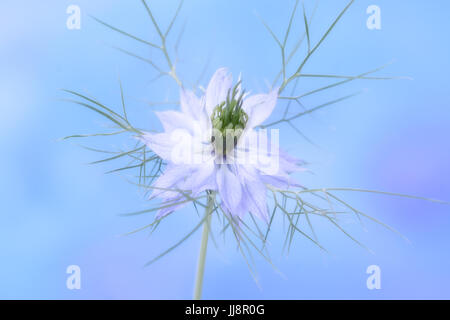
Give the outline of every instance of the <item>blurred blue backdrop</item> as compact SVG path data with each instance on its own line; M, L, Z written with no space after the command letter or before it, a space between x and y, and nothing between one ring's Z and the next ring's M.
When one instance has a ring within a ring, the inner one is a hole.
M77 133L99 132L106 122L93 113L62 101L65 96L59 89L72 89L91 94L106 104L120 108L119 74L123 83L130 116L142 127L158 127L152 112L163 107L150 107L146 102L178 99L177 87L168 79L152 83L155 73L151 67L110 47L119 46L162 62L162 58L147 47L107 29L91 19L92 15L151 41L158 41L157 36L140 1L79 0L43 1L3 0L0 4L0 150L0 298L53 299L155 299L160 298L189 299L192 293L200 234L196 234L178 249L150 267L143 268L144 263L180 239L198 219L192 208L177 212L150 237L145 233L123 238L118 235L152 221L152 214L132 218L121 217L117 214L149 207L141 192L118 175L105 175L109 165L88 166L100 156L79 147L78 143L99 147L119 147L126 142L113 139L61 142L58 138ZM449 93L450 45L448 40L450 2L446 1L358 0L304 68L304 72L356 75L395 60L379 74L409 76L415 80L373 81L356 81L305 99L305 106L310 107L365 88L366 93L298 120L296 124L318 147L303 140L287 127L281 130L282 145L292 153L308 161L314 174L299 175L298 179L310 187L356 187L397 192L450 200L450 97ZM321 242L332 254L324 254L306 239L297 237L289 255L280 252L284 236L282 221L277 222L271 237L272 258L284 276L280 276L261 258L254 256L261 288L255 284L233 240L209 248L203 297L207 299L333 299L450 298L450 207L422 201L375 195L347 193L341 195L356 207L398 229L411 240L412 245L379 226L366 222L366 233L357 222L344 226L374 251L374 256L361 248L332 226L319 223L317 231ZM189 82L194 82L209 58L210 62L203 85L217 67L228 66L237 77L241 71L247 88L256 91L266 90L266 80L271 81L281 65L279 50L257 17L263 17L279 36L285 31L294 1L187 0L168 41L172 46L184 22L186 28L179 47L179 74ZM316 43L347 1L322 0L311 26L311 41ZM149 3L161 25L166 26L177 6L177 1L155 0ZM81 266L81 290L67 290L66 285L66 267L73 264ZM381 6L382 30L368 30L366 8L372 4ZM81 30L66 29L67 8L71 3L81 7ZM366 268L373 263L381 267L381 290L368 290ZM303 31L301 11L293 28L291 46ZM319 85L321 81L306 79L299 82L299 93ZM304 2L308 13L312 12L313 0Z

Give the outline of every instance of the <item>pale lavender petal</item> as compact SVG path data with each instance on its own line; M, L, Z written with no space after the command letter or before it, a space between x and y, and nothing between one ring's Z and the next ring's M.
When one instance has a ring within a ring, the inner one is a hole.
M256 169L265 174L282 174L286 173L281 169L280 161L282 161L278 151L278 145L267 142L266 143L259 138L256 138L256 130L246 130L240 140L243 142L238 142L235 159L241 164L250 164ZM243 140L249 138L248 142Z
M181 89L180 96L180 100L181 110L182 110L184 114L190 115L191 117L195 119L199 119L200 114L204 112L204 107L202 101L191 90Z
M191 190L194 195L198 194L206 190L216 190L215 184L215 180L216 166L212 158L212 161L209 161L197 166L193 167L189 177L187 177L185 182L182 187L186 190ZM211 184L212 181L214 181L214 185Z
M212 114L213 110L217 105L226 100L227 95L232 86L232 75L228 71L228 69L224 68L219 68L215 73L211 79L206 90L205 99L206 99L205 103L207 114L210 115Z
M183 130L187 130L189 133L193 133L196 129L199 130L200 128L197 129L195 122L191 117L181 112L175 111L170 110L170 111L155 112L160 121L163 126L165 132L170 132L179 129Z
M186 205L190 203L183 200L186 198L180 197L173 197L161 203L162 204L160 205L165 207L157 211L156 219L160 219L165 216L169 214L186 206Z
M243 185L243 193L242 202L246 202L242 206L250 211L250 213L266 222L268 222L269 217L267 208L266 195L267 191L266 187L260 178L256 170L250 167L240 166L239 174Z
M186 178L190 176L192 170L189 166L177 165L170 165L166 167L164 172L152 185L153 191L149 198L161 197L164 198L168 198L175 197L180 195L180 191L171 191L166 189L180 190L182 184Z
M253 128L259 125L269 117L274 109L276 105L278 96L278 88L274 88L270 93L266 94L262 94L252 95L245 99L243 103L243 109L247 114L249 119L247 125L249 128Z
M205 103L206 97L202 95L201 99L202 111L196 118L200 124L202 132L208 134L210 137L210 132L212 128L212 124L210 116L205 107Z
M215 170L214 163L211 165L206 163L201 166L196 166L196 168L189 168L181 166L174 166L171 170L173 175L161 182L161 185L168 183L170 184L169 180L172 179L176 188L174 189L184 190L190 194L190 196L195 197L206 190L214 190L214 186L211 185L211 181L215 181ZM165 199L161 206L168 206L159 210L156 219L160 218L186 206L189 202L185 196L179 192L158 191L161 193L155 195L161 198ZM179 168L181 171L175 173ZM177 176L180 173L183 177ZM157 180L153 186L157 184Z
M232 215L229 211L224 211L231 217L232 217L235 222L239 225L244 218L246 214L250 211L249 208L249 203L248 199L247 194L243 188L243 190L242 197L238 207Z
M301 187L301 185L297 183L294 179L287 175L264 175L264 174L260 176L260 177L263 183L279 189L288 189L292 187Z
M217 181L217 177L216 179L217 174L217 170L215 170L215 172L206 180L205 180L203 188L205 190L209 190L216 191L218 190Z
M137 138L142 141L145 145L155 153L162 159L170 161L172 155L172 151L176 144L173 140L171 134L165 133L159 133L155 134L149 133L145 133Z
M239 179L237 177L226 165L222 165L217 172L217 184L219 193L222 200L226 207L232 215L240 214L237 210L241 200L242 196L242 191Z
M280 149L279 152L279 161L280 171L284 172L284 173L288 174L301 171L306 171L306 169L302 166L306 163L302 160L292 156L286 152Z

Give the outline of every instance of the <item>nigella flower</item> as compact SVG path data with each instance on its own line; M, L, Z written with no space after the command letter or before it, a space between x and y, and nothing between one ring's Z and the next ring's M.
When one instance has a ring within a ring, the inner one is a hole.
M242 90L240 81L233 87L231 74L224 67L215 72L202 97L197 97L193 91L181 89L180 98L181 111L172 111L156 112L164 129L163 133L144 133L139 138L161 158L167 162L166 170L152 185L153 191L150 197L162 199L164 204L158 213L158 219L188 204L184 195L196 196L206 191L216 192L220 199L220 204L226 213L235 218L242 218L248 212L263 220L268 221L268 213L266 200L267 186L286 189L295 184L291 179L290 173L301 170L301 162L281 151L276 143L271 143L271 149L261 147L265 135L258 134L257 127L269 117L276 106L278 95L277 88L265 94L248 95Z
M231 225L240 249L253 275L247 256L253 248L270 262L266 243L273 219L278 211L289 224L284 242L288 251L296 233L308 239L325 251L318 239L308 215L314 215L329 222L358 244L364 246L340 226L335 214L352 212L361 220L367 218L397 232L393 229L353 207L340 197L337 192L362 192L398 196L440 202L432 199L371 190L350 188L323 188L311 189L300 186L290 178L292 173L303 169L302 163L279 149L277 131L272 130L269 139L266 131L261 129L285 123L296 129L292 121L304 115L355 96L348 95L290 115L289 104L285 106L282 117L271 123L262 124L272 113L277 103L278 95L301 104L300 99L305 96L323 92L357 79L380 79L380 77L310 74L311 77L330 78L341 78L345 80L327 84L302 95L294 95L294 85L291 97L282 93L303 75L303 68L355 0L350 0L316 44L310 43L309 30L313 12L309 17L303 6L304 33L291 51L286 47L299 0L296 0L282 42L265 22L264 24L281 50L281 69L273 82L281 85L263 94L250 95L241 88L241 80L233 86L231 74L225 69L218 69L201 97L183 87L183 83L176 72L177 68L166 45L167 37L178 15L182 1L167 29L161 29L146 0L141 0L159 38L159 43L148 42L97 19L100 23L121 34L147 44L164 55L167 66L160 66L131 52L120 50L136 58L147 61L159 72L159 76L167 75L174 79L180 89L180 111L168 111L156 113L165 131L161 133L150 133L134 127L127 115L123 89L120 83L120 90L123 113L118 112L95 99L74 91L65 90L76 99L70 101L93 111L111 122L118 131L69 136L65 138L76 138L94 136L136 135L145 145L136 145L132 150L92 150L109 154L108 158L93 162L98 163L131 157L133 162L109 172L115 172L139 168L139 186L143 176L144 188L154 189L150 197L163 200L160 206L127 214L132 215L159 210L155 221L130 233L150 228L156 228L162 218L188 204L200 205L205 208L204 218L180 241L146 264L151 264L181 244L203 225L193 299L201 299L208 240L213 212L224 212L223 219L223 232ZM241 220L248 213L268 223L264 236L254 219L255 231ZM308 48L300 64L295 65L284 57L298 55L305 36L308 40ZM303 217L307 221L311 234L301 228ZM151 172L148 176L145 168L148 162L155 163ZM271 195L271 215L269 220L267 195ZM252 232L247 236L240 223ZM152 185L146 184L146 177L151 177ZM368 75L382 68L360 74ZM252 240L261 241L261 247ZM197 201L206 196L207 201ZM247 240L248 244L241 246Z

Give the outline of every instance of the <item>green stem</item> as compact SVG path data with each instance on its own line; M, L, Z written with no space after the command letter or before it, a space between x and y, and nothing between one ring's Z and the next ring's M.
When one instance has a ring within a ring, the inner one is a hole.
M214 198L214 193L210 193L208 197L208 201L207 206L205 212L205 219L203 227L202 236L198 261L194 292L194 300L200 300L202 295L202 291L204 274L205 265L207 249L209 234L211 215L215 199Z

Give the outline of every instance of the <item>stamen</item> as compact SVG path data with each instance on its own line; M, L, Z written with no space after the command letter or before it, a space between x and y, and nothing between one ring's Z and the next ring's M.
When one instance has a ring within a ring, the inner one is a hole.
M242 108L245 91L243 91L238 95L239 87L241 83L240 80L233 88L228 90L228 93L225 101L216 106L211 116L212 125L215 130L211 139L211 141L214 145L216 155L226 157L227 152L232 151L237 144L238 140L248 121L248 116ZM219 139L213 135L221 135L220 139Z

